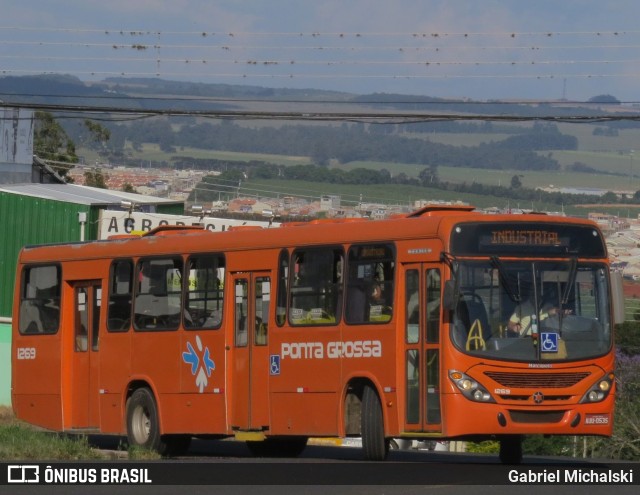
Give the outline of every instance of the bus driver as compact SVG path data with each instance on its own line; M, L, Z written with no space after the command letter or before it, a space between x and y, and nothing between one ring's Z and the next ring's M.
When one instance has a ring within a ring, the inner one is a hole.
M543 303L538 316L534 305L529 298L517 305L507 324L508 336L528 336L534 333L538 333L536 328L533 332L532 327L535 319L533 317L539 318L539 322L551 317L557 316L559 312L558 308L551 303L552 297L546 297ZM569 314L571 310L564 310L563 315Z

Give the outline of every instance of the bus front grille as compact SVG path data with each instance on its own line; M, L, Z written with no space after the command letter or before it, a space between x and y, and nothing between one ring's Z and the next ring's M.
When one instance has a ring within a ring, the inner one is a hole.
M484 374L504 387L523 388L561 388L570 387L575 385L589 376L589 372L551 373L522 373L506 372L488 371Z
M522 401L520 402L528 401L532 401L533 399L531 395L499 395L500 398L504 400L517 401ZM569 395L544 395L544 402L557 401L568 401L570 400L575 396Z

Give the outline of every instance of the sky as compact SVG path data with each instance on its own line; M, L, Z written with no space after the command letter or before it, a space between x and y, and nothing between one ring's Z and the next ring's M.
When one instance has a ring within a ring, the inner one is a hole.
M113 77L145 77L198 82L343 91L360 94L391 93L480 100L585 100L605 93L627 102L640 102L640 2L633 0L381 0L108 0L2 0L0 27L0 75L70 74L88 82Z

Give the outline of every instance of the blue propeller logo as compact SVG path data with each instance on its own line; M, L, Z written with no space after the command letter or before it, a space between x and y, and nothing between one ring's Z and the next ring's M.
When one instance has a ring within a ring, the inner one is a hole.
M189 341L187 344L187 352L182 352L182 357L184 362L191 365L191 374L197 376L195 382L201 394L203 392L208 383L208 379L211 375L212 370L215 370L215 362L211 359L209 350L207 346L203 351L203 346L200 337L196 335L196 346L198 350L197 352ZM202 356L202 365L200 365L201 360L200 355Z

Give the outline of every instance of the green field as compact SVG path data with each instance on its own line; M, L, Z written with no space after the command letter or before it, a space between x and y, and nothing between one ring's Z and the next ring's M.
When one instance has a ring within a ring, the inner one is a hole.
M599 124L580 124L558 123L558 127L561 133L573 135L578 139L578 149L574 151L545 150L540 152L557 160L561 167L560 171L548 172L447 167L438 167L438 174L441 181L456 183L467 182L510 187L512 178L517 174L524 188L590 188L632 193L640 189L640 130L620 130L618 136L608 137L593 135ZM268 186L283 195L298 195L339 194L347 204L356 204L362 194L367 202L375 202L409 204L418 199L459 200L480 206L492 206L505 207L505 201L483 196L465 195L452 198L451 194L433 189L413 188L405 186L342 186L334 184L314 184L274 181ZM283 166L289 166L312 163L309 157L208 150L184 147L177 147L175 152L165 153L156 144L144 144L137 152L129 143L125 149L125 154L135 161L172 164L175 157L186 156L202 160L222 160L242 162L261 161ZM457 133L409 134L452 146L476 146L482 143L503 140L511 135L504 133ZM417 177L424 168L425 164L388 163L369 161L358 161L344 164L332 163L333 167L348 171L357 168L387 169L393 176L403 173L410 177ZM588 173L568 172L567 168L577 162L604 173ZM88 164L100 161L95 153L81 148L80 153ZM524 208L558 210L557 205L534 204L520 205ZM513 126L531 126L531 123L514 123ZM584 210L575 210L576 213L584 214ZM632 153L636 146L639 153Z
M254 153L249 153L209 150L197 148L181 147L177 147L175 152L169 153L162 151L158 144L144 143L139 151L135 150L130 146L125 147L125 154L128 158L145 162L151 161L156 162L164 162L171 163L173 158L177 156L201 159L222 160L243 162L258 161L263 161L285 166L304 164L312 163L308 157L303 157ZM78 154L84 158L85 163L99 163L103 160L95 152L86 148L80 148Z
M389 184L369 185L347 185L298 181L270 180L248 180L242 184L240 191L241 195L253 196L258 195L257 191L265 195L264 191L268 191L270 197L281 197L294 194L299 197L316 200L323 194L340 195L342 206L352 207L358 204L361 198L363 203L380 203L390 205L401 205L413 209L416 200L438 201L459 201L481 208L497 207L502 208L515 208L532 209L538 211L559 211L563 207L554 204L538 201L522 203L504 198L473 194L459 194L441 190L414 186ZM563 211L567 214L578 216L586 216L589 211L601 211L601 208L589 209L566 206Z
M460 182L489 184L509 187L513 176L518 174L524 187L532 188L553 186L557 188L565 187L594 188L616 191L621 190L629 190L629 176L618 176L605 174L585 173L570 173L562 170L549 172L483 169L458 167L438 167L438 175L441 181L456 183ZM388 169L393 175L404 173L410 177L416 177L424 169L424 165L371 162L353 162L338 166L345 170L351 170L357 168ZM640 179L635 176L632 186L636 181L640 189ZM638 173L640 173L640 155L638 161ZM571 153L569 152L555 152L559 153Z

